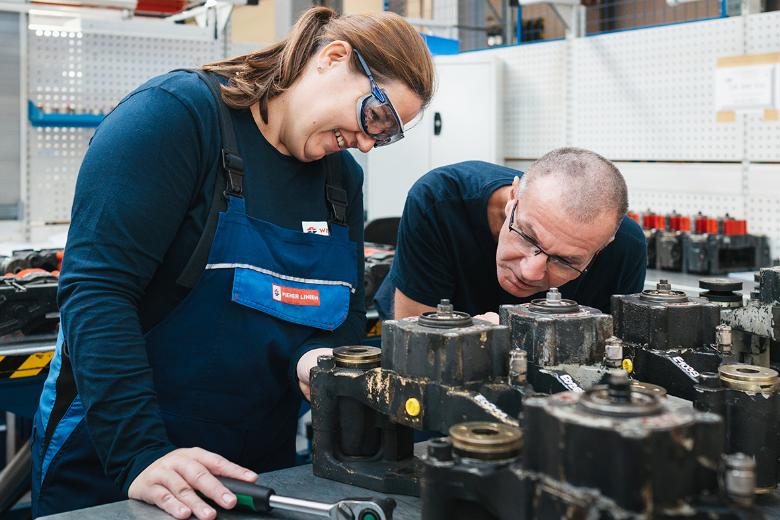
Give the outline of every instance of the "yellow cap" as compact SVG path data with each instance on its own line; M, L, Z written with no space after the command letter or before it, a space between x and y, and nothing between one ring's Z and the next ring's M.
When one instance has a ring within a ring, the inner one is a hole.
M411 417L416 417L420 414L421 410L421 405L419 401L415 398L408 398L405 404L405 409L408 415L413 416Z
M627 358L625 358L622 363L622 368L629 374L633 372L633 363L631 359Z

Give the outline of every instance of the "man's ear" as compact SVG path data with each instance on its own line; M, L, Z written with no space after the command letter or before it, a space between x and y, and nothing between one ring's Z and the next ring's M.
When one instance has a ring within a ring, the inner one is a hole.
M520 176L515 176L512 183L511 188L507 202L505 206L505 213L507 217L511 214L511 211L517 199L517 194L520 180Z

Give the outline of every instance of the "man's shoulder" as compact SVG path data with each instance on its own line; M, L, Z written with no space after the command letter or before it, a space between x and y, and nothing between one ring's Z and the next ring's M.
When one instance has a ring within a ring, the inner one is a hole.
M638 247L643 249L646 245L646 239L643 231L637 222L627 216L624 216L615 236L615 242L619 242L623 247L632 249Z
M430 171L424 175L414 184L409 193L410 198L419 198L431 202L461 199L471 199L481 197L486 190L493 186L510 185L514 176L521 176L522 172L508 167L482 161L466 161L439 167Z

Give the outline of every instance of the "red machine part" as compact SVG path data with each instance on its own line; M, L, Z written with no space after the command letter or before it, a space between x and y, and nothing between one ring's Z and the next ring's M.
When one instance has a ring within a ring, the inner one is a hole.
M681 215L676 213L672 213L669 217L669 229L672 231L689 232L691 229L691 221L690 217Z
M640 217L638 213L632 211L628 211L627 214L628 218L632 219L633 220L639 224L641 224Z
M647 230L654 229L666 229L666 216L664 215L656 214L652 212L649 212L642 215L642 227Z
M732 236L737 235L743 235L747 234L747 221L743 219L735 219L727 215L722 219L722 232L724 235L728 235Z
M695 217L694 225L695 233L700 234L718 234L719 230L718 219L705 216L700 213L700 214Z

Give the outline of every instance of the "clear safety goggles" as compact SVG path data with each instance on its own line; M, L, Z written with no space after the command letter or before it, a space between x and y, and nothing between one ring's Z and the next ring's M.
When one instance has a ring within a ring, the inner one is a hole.
M362 131L375 140L375 147L385 146L396 142L404 137L403 125L386 92L379 87L363 57L357 50L353 49L363 70L370 82L371 89L369 93L359 99L357 105L357 117Z

